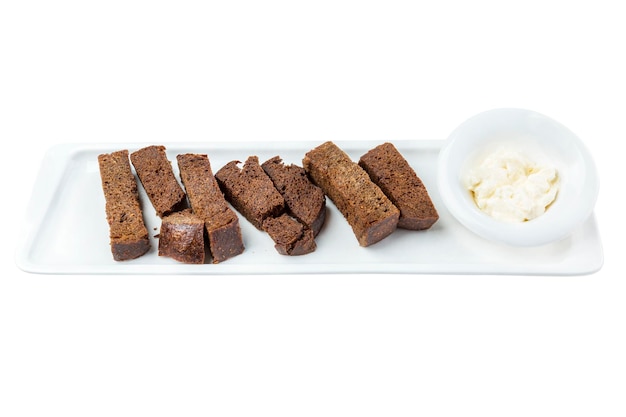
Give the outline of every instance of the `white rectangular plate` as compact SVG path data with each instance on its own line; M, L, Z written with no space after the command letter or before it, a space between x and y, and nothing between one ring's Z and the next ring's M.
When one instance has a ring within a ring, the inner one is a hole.
M360 247L348 224L329 199L327 206L327 220L316 240L318 250L305 256L289 257L277 253L269 236L253 227L244 217L239 216L246 249L244 253L219 264L187 265L157 255L160 221L140 184L139 188L146 223L151 234L152 248L146 255L131 261L117 262L112 259L97 158L99 154L125 149L131 152L150 144L66 144L53 147L46 154L36 181L24 224L24 232L16 254L16 262L21 269L35 273L80 274L241 274L368 273L463 274L577 275L594 273L603 265L603 253L594 215L568 238L557 243L531 248L511 247L487 241L471 233L453 218L441 201L436 185L437 156L444 141L393 141L423 181L440 215L439 221L428 231L398 230L382 241L369 247ZM257 155L261 162L279 154L286 163L300 164L305 153L322 142L281 142L265 143L248 142L244 143L165 143L168 156L178 177L175 156L181 153L207 153L214 172L231 160L244 161L250 155ZM337 142L356 162L361 155L381 142Z

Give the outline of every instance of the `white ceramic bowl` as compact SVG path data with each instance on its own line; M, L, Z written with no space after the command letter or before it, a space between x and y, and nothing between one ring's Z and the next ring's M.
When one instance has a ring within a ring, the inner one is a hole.
M483 112L467 120L451 133L440 153L438 161L438 185L444 204L457 220L473 232L487 239L517 246L536 246L546 244L566 238L591 215L597 198L599 184L595 164L581 140L563 125L541 114L523 109L506 108ZM467 171L490 152L502 146L523 153L541 163L550 164L556 168L560 179L559 191L555 200L542 215L529 221L514 223L497 220L480 210L474 202L472 194L464 185L463 179Z

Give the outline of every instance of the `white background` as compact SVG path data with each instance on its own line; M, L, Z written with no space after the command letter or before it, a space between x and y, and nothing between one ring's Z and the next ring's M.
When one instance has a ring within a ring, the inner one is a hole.
M625 15L617 1L353 1L90 2L85 1L4 1L0 7L0 138L3 142L2 250L0 288L0 416L366 416L626 416L626 287L623 276L623 174L626 106ZM255 140L348 140L443 139L463 120L483 110L511 106L533 109L561 121L585 141L600 168L601 190L596 209L606 260L601 272L583 277L331 275L311 276L62 276L25 274L14 265L13 243L45 149L62 142L147 142Z

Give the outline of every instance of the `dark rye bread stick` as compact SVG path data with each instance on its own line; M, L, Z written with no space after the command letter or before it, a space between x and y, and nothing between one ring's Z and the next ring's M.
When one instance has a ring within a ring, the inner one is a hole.
M182 188L177 181L172 169L171 163L167 158L164 146L149 146L131 153L130 158L137 174L158 216L162 217L176 211L182 210L185 206L185 194Z
M158 256L166 256L183 263L198 264L203 264L205 259L204 225L204 221L192 213L193 212L189 209L173 213L164 217L162 221L159 235Z
M266 161L261 165L266 174L270 177L276 188L284 198L289 213L312 230L315 236L318 234L325 220L326 208L326 201L324 193L321 189L311 182L303 168L294 164L286 165L278 155Z
M361 246L368 246L378 242L386 237L396 229L400 212L377 186L370 179L366 172L354 162L350 158L345 152L332 142L328 141L308 152L303 159L303 167L310 177L325 193L333 202L349 223L358 241Z
M280 254L294 256L307 254L316 250L316 244L314 238L313 231L294 218L285 213L277 217L269 217L264 220L263 225L263 229L268 233L275 243L275 248Z
M371 179L387 196L401 212L398 224L399 228L415 230L424 230L430 228L439 218L438 213L423 183L414 170L393 144L386 142L370 150L360 158L359 165L367 172Z
M214 177L208 156L204 154L189 154L176 155L181 178L187 194L193 213L204 221L209 241L209 249L211 253L213 263L218 263L240 254L245 251L238 218L236 214L228 205Z
M259 230L263 230L262 223L268 217L275 217L281 214L285 208L285 201L261 167L257 156L250 156L240 169L238 165L241 161L231 161L221 168L215 176L227 200L247 219Z
M259 163L258 156L250 156L241 169L237 165L240 161L232 161L227 164L216 173L216 178L229 202L256 227L268 233L275 243L275 248L281 255L303 255L311 252L316 249L312 230L285 212L285 201Z
M137 183L131 169L127 150L121 150L108 154L102 154L98 156L99 169L105 200L105 207L107 220L109 227L110 243L113 260L122 261L138 258L151 248L147 229L144 222L138 192Z

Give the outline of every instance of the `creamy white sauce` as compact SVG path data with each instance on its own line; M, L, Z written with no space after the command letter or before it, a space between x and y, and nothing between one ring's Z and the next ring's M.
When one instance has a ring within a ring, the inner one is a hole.
M497 219L510 222L522 222L531 220L543 214L548 206L555 200L559 186L559 178L557 170L553 166L540 165L523 154L512 150L500 149L489 155L479 164L470 169L465 179L465 185L472 192L475 203L484 212Z

